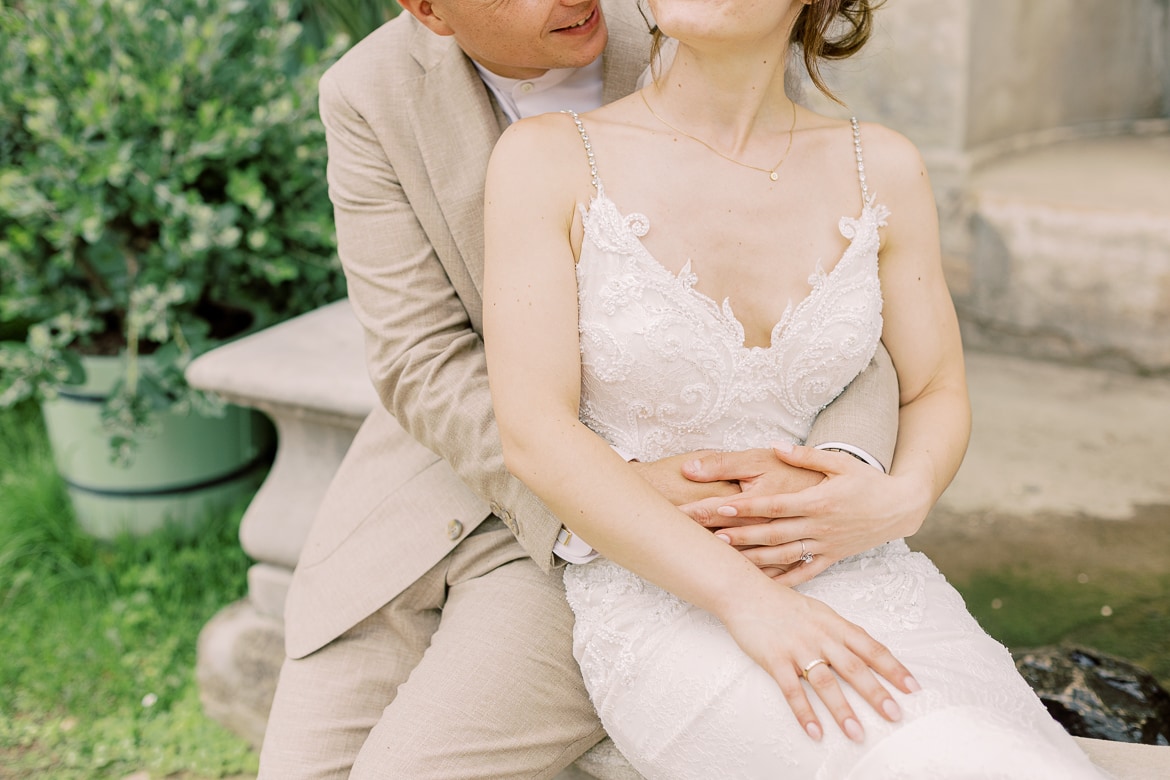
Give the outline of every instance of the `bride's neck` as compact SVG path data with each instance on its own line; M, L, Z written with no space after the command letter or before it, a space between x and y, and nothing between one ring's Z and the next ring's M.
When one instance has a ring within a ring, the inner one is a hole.
M751 136L785 133L789 130L792 107L785 90L785 58L777 54L744 53L714 55L695 51L680 45L665 73L648 88L656 105L692 132L706 132L736 147L743 146Z

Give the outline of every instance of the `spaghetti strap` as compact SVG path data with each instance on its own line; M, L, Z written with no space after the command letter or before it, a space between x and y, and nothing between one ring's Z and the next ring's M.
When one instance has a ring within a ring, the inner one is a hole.
M565 113L571 115L573 121L581 137L586 153L590 169L592 184L599 194L603 191L598 174L594 155L589 137L577 112L570 110L562 110L561 113Z
M851 117L851 123L859 181L863 200L863 205L869 205L869 194L866 179L865 168L862 149L859 123L856 117Z

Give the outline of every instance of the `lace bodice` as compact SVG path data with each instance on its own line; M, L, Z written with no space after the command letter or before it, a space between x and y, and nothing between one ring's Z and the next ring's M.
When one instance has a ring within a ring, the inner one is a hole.
M651 230L650 220L641 213L623 214L604 191L582 123L574 116L589 151L596 196L582 208L585 236L577 271L582 369L581 420L625 455L647 461L682 452L707 448L734 450L767 446L779 440L804 441L815 417L871 360L882 331L882 302L878 273L879 229L889 212L866 193L859 217L841 217L838 229L851 243L828 273L819 262L809 280L812 290L802 301L790 304L772 329L768 347L745 347L744 330L727 300L716 302L695 289L697 279L688 262L677 276L650 255L640 239ZM860 168L860 142L855 123L855 139Z

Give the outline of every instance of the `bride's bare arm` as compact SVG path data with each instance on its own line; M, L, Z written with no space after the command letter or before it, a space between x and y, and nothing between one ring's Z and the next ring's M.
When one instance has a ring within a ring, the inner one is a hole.
M890 182L890 215L886 243L879 266L885 304L883 337L898 374L900 387L900 433L890 474L896 479L911 479L928 486L928 502L932 506L948 485L962 462L970 434L970 409L960 334L956 313L942 270L936 206L926 168L916 148L905 137L878 125L862 129L878 138L888 157L878 172Z
M874 672L907 693L916 687L908 670L871 636L821 604L771 580L744 556L689 519L624 462L601 438L579 422L580 361L574 260L580 240L576 203L587 201L592 191L580 141L567 117L548 115L514 124L498 143L488 173L485 214L484 333L492 395L508 469L526 483L566 525L608 558L720 618L741 647L774 677L799 721L815 739L822 734L799 677L800 669L814 658L823 658L883 716L897 720L898 708ZM833 674L811 674L814 689L845 733L859 740L860 726Z

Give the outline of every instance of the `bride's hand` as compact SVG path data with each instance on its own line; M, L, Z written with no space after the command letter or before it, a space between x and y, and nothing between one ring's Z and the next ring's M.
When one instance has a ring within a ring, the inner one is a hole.
M729 503L729 499L757 499L757 505L766 506L761 502L769 497L789 495L815 485L825 479L825 475L818 471L791 465L779 459L770 447L736 451L701 451L682 456L680 464L680 476L695 485L732 483L738 487L734 495L701 494L678 508L702 526L714 529L730 525L752 524L768 521L770 516L728 518L719 514L717 509Z
M806 695L809 688L822 700L843 732L856 743L864 739L863 727L842 691L841 680L853 687L877 712L890 721L901 720L901 709L875 675L879 674L904 693L913 693L921 688L916 680L888 649L859 627L843 618L823 603L788 589L768 583L772 590L746 599L728 616L723 616L724 623L741 648L775 679L795 716L810 737L820 741L823 729Z
M731 475L713 456L701 460L703 472L714 479L740 479L743 493L738 497L720 502L713 512L719 519L710 518L703 524L718 528L717 535L741 550L746 557L779 582L789 586L806 582L839 560L917 531L929 510L929 494L910 480L889 476L847 454L795 446L789 451L777 446L773 456L791 467L795 466L818 474L819 482L792 494L772 491L765 476L752 480ZM802 554L812 559L801 563ZM704 504L709 508L717 502L709 501Z

